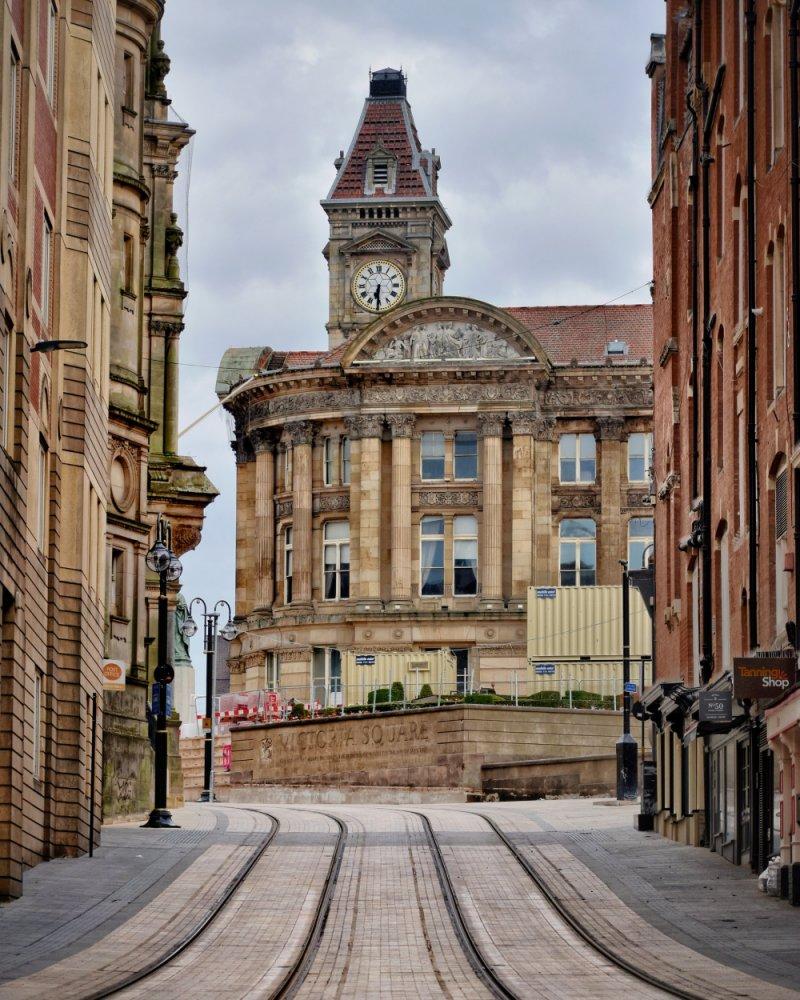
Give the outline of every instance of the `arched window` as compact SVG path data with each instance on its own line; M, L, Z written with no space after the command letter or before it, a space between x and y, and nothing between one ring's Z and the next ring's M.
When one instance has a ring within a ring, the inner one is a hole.
M349 485L351 477L351 444L349 436L341 438L340 459L340 476L342 485Z
M743 322L746 291L746 283L745 264L747 257L745 243L746 217L746 202L742 195L742 189L741 178L737 176L734 188L734 211L733 215L734 227L733 237L734 251L734 266L733 270L734 284L734 305L737 326Z
M786 556L788 549L789 526L788 507L788 470L785 456L781 455L774 460L771 481L773 493L773 505L771 521L771 528L774 568L775 616L775 634L777 638L783 635L786 623L791 617L789 606L789 582L786 567Z
M591 518L564 519L560 525L560 586L591 586L596 584L596 524Z
M350 566L349 521L330 521L325 523L323 531L324 600L339 600L349 598Z
M441 515L424 516L420 523L420 595L425 596L444 596L444 519Z
M646 568L653 554L654 524L653 518L648 517L644 518L635 517L630 519L628 526L628 552L627 556L629 569L634 570Z
M453 586L455 595L477 595L478 538L477 531L477 518L471 515L456 515L453 521Z
M768 154L770 166L774 162L784 143L784 7L776 4L768 8L765 24L765 65L768 69L767 106L766 115L769 132Z
M717 336L716 369L716 390L715 394L716 408L716 461L717 467L720 471L724 466L725 439L724 434L725 400L725 368L724 327L720 326Z
M724 116L720 116L717 127L716 140L716 152L715 177L716 185L715 189L716 195L716 233L717 241L716 248L717 258L722 257L724 251L725 229L725 212L724 208L725 192L725 177L726 145L724 135L725 120Z
M785 257L785 236L783 227L780 227L774 244L771 262L772 292L771 310L772 332L772 354L773 396L777 396L786 384L786 352L787 330Z
M652 463L653 437L651 433L635 433L628 436L628 482L648 482Z
M560 436L560 482L565 483L590 483L595 481L596 467L596 444L593 434L565 434Z

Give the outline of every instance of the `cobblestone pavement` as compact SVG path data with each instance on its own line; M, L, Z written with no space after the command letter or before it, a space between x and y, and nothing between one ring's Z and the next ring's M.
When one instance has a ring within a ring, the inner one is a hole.
M185 945L168 963L115 996L141 997L150 992L209 1000L294 995L305 998L483 998L498 994L487 968L502 983L503 995L523 998L601 1000L622 995L642 999L671 995L634 977L585 942L561 917L515 857L517 851L585 930L618 956L693 996L769 1000L800 998L800 911L758 893L752 876L706 852L632 830L633 807L604 807L582 799L508 804L413 806L193 806L179 812L180 831L150 831L131 826L106 827L97 857L43 864L26 875L25 898L0 909L0 998L84 998L100 995ZM476 950L470 958L449 893ZM193 943L185 942L218 910ZM253 866L231 895L231 889L249 864ZM509 839L507 846L487 818Z

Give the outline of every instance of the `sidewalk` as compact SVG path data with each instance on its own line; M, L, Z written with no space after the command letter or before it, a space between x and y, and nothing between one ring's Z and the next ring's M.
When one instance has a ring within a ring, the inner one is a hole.
M676 844L654 833L639 833L633 829L633 817L639 806L594 804L592 800L544 800L525 803L469 807L491 816L519 846L530 845L552 890L585 921L606 932L608 946L621 951L627 959L647 967L649 949L668 965L681 972L682 948L671 946L671 942L746 974L793 991L800 991L800 909L760 892L750 869L734 866L708 850ZM669 939L659 947L653 940L663 934ZM647 926L656 930L647 940Z
M61 859L41 864L24 874L24 897L0 907L0 996L22 996L16 987L1 985L11 980L30 976L99 942L124 924L128 925L158 898L161 921L150 919L137 943L150 939L152 947L132 951L131 964L109 970L109 980L156 960L159 954L175 946L212 911L272 830L268 817L243 810L224 810L216 806L188 806L173 813L180 830L149 830L130 823L104 827L101 844L93 858Z

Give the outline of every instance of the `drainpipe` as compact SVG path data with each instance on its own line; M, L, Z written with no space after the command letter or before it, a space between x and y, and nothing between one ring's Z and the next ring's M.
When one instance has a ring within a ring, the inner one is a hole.
M692 200L690 230L690 286L691 308L692 363L691 376L692 398L692 445L690 463L690 492L692 501L698 496L699 415L698 382L698 268L697 235L698 218L697 187L699 151L697 116L691 101L691 96L687 95L686 102L687 108L692 120L692 171L689 178L689 188L692 193Z
M726 67L722 64L717 72L710 100L705 83L700 82L705 115L703 125L702 153L700 158L702 194L702 271L703 293L702 338L702 506L701 517L703 540L701 554L702 586L701 683L707 684L713 672L712 596L712 516L711 505L712 483L712 369L713 331L717 317L711 314L710 213L709 170L714 159L710 152L710 140Z
M755 0L746 0L747 46L746 52L747 86L747 235L748 281L747 391L748 489L749 572L748 576L749 644L751 649L758 648L758 565L757 560L758 538L758 499L756 402L757 398L756 369L756 316L754 310L756 306L755 189ZM792 121L792 131L796 129L797 123Z
M789 42L790 92L790 126L791 142L790 153L791 230L792 264L792 291L793 421L795 443L800 441L800 164L800 110L798 106L798 34L800 30L800 0L793 0L790 10ZM800 621L800 588L796 588L796 600L795 621ZM795 553L800 553L796 544Z

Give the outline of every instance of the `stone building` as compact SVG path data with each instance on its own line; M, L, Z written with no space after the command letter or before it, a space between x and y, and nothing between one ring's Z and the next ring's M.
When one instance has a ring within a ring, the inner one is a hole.
M91 798L96 799L95 836L99 830L100 761L91 787L91 700L99 695L102 721L101 666L103 651L105 566L103 541L107 480L108 314L95 309L95 296L111 300L112 131L114 3L100 0L93 5L9 0L0 5L2 48L0 99L0 295L2 351L0 358L0 589L2 593L2 662L0 666L0 801L0 896L20 895L23 870L43 858L75 854L88 849ZM32 350L44 341L86 341L86 350Z
M177 254L183 238L172 203L178 159L194 132L172 114L164 81L170 66L160 34L161 0L117 0L115 63L119 88L114 97L114 212L112 246L113 296L110 301L110 394L108 416L110 482L107 526L109 594L106 641L107 655L127 664L126 691L106 693L104 807L107 815L138 814L149 808L152 792L152 753L147 726L148 685L155 663L147 660L155 651L157 580L149 577L144 563L156 515L163 514L172 526L172 547L179 556L198 545L204 509L217 492L194 460L178 454L178 360L185 289L180 277ZM171 608L180 585L174 584Z
M176 356L183 291L175 266L171 190L175 161L189 134L184 124L167 121L163 56L155 34L164 5L158 0L5 0L0 5L0 399L0 740L0 897L20 895L24 869L45 858L82 853L89 847L91 803L97 840L103 812L103 787L108 814L149 805L150 746L146 738L145 639L149 631L143 561L155 511L164 510L175 522L174 538L182 550L197 543L202 509L214 492L198 467L175 456L174 414L178 368L165 380L156 369L163 344ZM130 662L127 692L103 697L101 666L108 655ZM95 780L92 784L92 701L97 701ZM131 778L132 757L143 777Z
M791 128L791 104L797 101L798 81L789 56L799 14L794 4L741 0L724 4L668 0L665 35L653 35L647 71L652 81L652 186L649 198L653 213L655 365L656 675L661 681L646 699L656 725L659 803L658 827L666 836L709 847L730 860L762 870L779 841L784 862L800 873L800 833L794 819L800 779L796 692L793 711L783 706L780 727L770 728L771 698L742 699L733 680L735 657L794 650L794 627L800 618L796 564L800 473L796 470L800 424L797 381L800 305L794 298L800 273L797 130ZM732 711L726 722L701 720L699 699L705 691L732 698Z
M454 651L457 687L507 685L513 669L525 666L526 605L528 585L618 583L629 542L638 555L652 532L648 479L651 424L651 311L649 306L507 308L442 293L449 259L445 235L451 223L438 194L439 156L420 145L401 73L388 69L371 75L370 91L348 152L338 155L334 183L322 204L331 228L324 254L330 272L328 350L307 351L233 348L222 357L217 390L235 419L237 475L236 613L242 630L232 646L230 664L233 691L277 686L286 696L332 704L354 700L354 693L341 690L342 653Z

